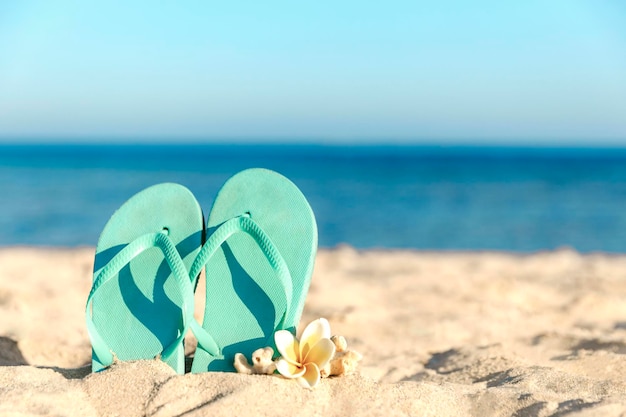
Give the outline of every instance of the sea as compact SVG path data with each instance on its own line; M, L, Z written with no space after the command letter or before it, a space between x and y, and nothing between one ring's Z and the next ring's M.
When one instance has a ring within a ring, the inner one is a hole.
M40 144L18 145L0 145L0 246L29 246L62 247L95 246L102 228L115 210L136 192L160 182L176 182L190 188L207 214L219 188L229 177L246 168L263 167L277 171L291 179L303 192L314 211L318 226L320 248L347 244L358 249L412 249L432 251L482 251L489 250L526 253L567 248L582 252L626 253L626 148L490 146L422 146L380 145L376 146L267 144Z

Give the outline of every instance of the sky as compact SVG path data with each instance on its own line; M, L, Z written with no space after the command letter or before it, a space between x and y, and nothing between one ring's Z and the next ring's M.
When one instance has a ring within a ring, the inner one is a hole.
M3 0L0 4L0 141L38 140L105 141L145 140L330 142L471 143L606 143L626 146L626 4L623 0L427 1L244 1L230 2L184 1L170 2L136 1Z

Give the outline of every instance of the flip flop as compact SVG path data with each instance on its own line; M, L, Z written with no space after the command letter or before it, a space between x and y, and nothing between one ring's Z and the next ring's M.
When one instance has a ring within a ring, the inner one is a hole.
M218 193L208 218L207 240L190 270L192 277L196 277L202 268L206 268L206 304L201 327L195 320L190 327L199 341L192 365L192 373L211 371L235 371L233 363L235 354L240 352L249 358L256 349L274 345L273 336L275 331L285 329L294 332L301 316L312 273L317 247L317 228L312 210L302 193L292 182L278 173L264 169L250 169L238 173L227 181Z
M92 344L92 370L97 372L110 365L115 359L126 361L159 357L181 375L185 369L183 339L193 319L194 302L192 285L188 271L202 245L204 236L204 222L201 209L195 198L189 190L179 184L165 183L150 187L133 196L116 211L105 226L97 244L94 266L93 285L87 301L86 312L87 327Z

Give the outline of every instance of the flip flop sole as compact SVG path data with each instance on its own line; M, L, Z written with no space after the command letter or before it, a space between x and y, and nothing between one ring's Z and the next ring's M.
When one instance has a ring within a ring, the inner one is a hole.
M286 308L285 290L256 242L247 234L235 234L229 238L206 264L206 305L202 327L218 342L222 355L215 357L200 348L196 351L191 372L222 371L234 371L233 361L235 353L242 353L249 359L253 351L261 347L273 346L273 335ZM317 228L312 210L303 194L290 180L275 172L264 169L250 169L238 173L227 181L218 193L208 219L208 237L221 225L231 219L241 216L249 216L267 235L286 263L292 279L292 297L283 328L293 331L299 322L310 283L317 247Z
M100 335L119 360L151 359L157 356L179 336L182 325L182 308L184 296L167 263L163 252L156 248L150 248L133 259L112 279L98 288L98 292L94 295L92 307L92 319ZM204 223L201 208L190 191L179 184L165 183L150 187L133 196L114 213L104 228L97 245L94 266L94 280L102 269L125 247L139 237L149 233L165 233L175 246L188 270L203 243ZM167 363L180 373L184 373L184 346L180 345ZM92 356L92 368L96 372L110 364L101 362L94 352Z

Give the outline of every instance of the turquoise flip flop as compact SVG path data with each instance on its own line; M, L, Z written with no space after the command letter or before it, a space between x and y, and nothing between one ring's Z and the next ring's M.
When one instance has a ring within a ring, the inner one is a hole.
M87 326L92 344L92 370L96 372L108 366L116 359L123 361L155 358L159 357L181 375L185 369L183 339L193 319L194 303L192 283L188 272L202 245L205 231L201 208L190 191L181 185L166 183L156 185L141 191L130 199L115 212L104 228L96 248L92 289L88 297L86 309Z
M192 365L192 372L221 371L235 371L233 364L235 353L243 353L248 359L257 348L274 345L273 336L275 331L285 329L294 331L300 319L310 283L317 247L317 228L312 210L302 193L292 182L278 173L264 169L250 169L238 173L227 181L218 193L208 218L207 240L189 271L194 278L204 267L206 272L206 303L202 327L195 320L190 327L199 341Z

